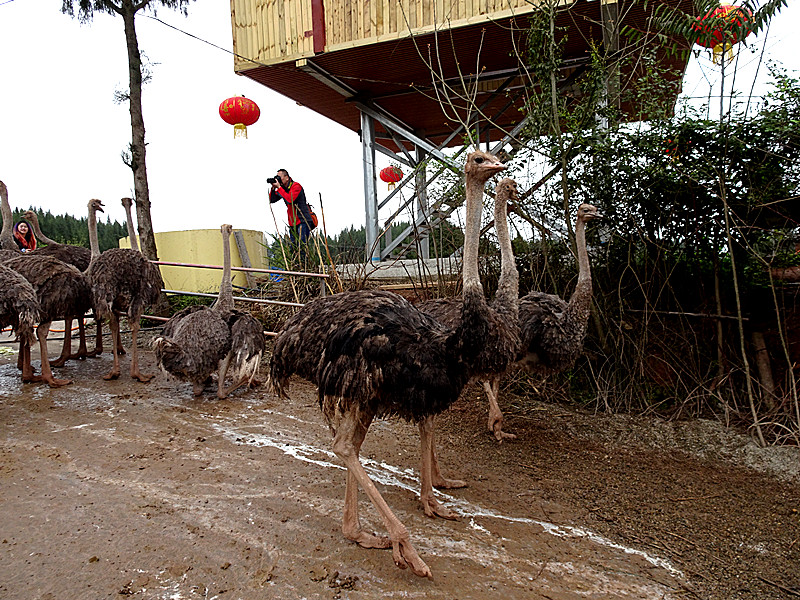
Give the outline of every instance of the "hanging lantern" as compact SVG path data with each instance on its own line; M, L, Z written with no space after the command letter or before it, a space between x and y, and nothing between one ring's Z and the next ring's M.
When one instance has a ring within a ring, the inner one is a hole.
M396 183L400 181L403 177L403 171L398 167L394 166L390 166L381 170L379 175L381 180L389 184L387 189L391 190L394 189Z
M698 45L712 48L714 64L719 63L723 53L726 52L729 60L733 58L732 46L752 33L751 20L753 15L749 10L728 4L721 4L718 8L712 9L702 17L698 17L693 29L700 36L695 40Z
M260 110L255 102L243 96L234 96L223 101L219 107L219 113L221 118L227 123L234 126L234 138L242 137L247 138L247 131L246 126L256 123L260 116Z

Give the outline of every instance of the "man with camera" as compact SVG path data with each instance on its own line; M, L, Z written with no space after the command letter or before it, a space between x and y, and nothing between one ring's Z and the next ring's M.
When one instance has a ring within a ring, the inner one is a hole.
M314 226L311 214L303 188L298 182L293 181L285 169L279 169L275 177L266 179L272 186L270 191L269 200L271 204L283 199L287 207L290 238L293 244L300 244L301 255L305 255L303 246L307 241Z

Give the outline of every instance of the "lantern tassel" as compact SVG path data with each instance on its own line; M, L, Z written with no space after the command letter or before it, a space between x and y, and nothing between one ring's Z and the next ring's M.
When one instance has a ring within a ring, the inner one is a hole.
M712 49L713 61L714 64L720 64L721 62L723 53L726 54L727 59L729 62L733 60L734 57L733 52L733 47L730 41L725 42L714 45Z
M234 125L234 139L239 138L243 138L247 139L247 130L246 126L242 123L238 123Z

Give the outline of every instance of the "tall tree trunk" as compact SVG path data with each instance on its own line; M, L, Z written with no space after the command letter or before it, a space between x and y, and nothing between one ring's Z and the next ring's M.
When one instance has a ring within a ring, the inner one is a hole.
M158 258L150 211L150 203L146 167L145 129L142 108L142 77L141 60L134 20L137 8L132 0L122 0L122 14L125 30L129 64L129 78L130 82L129 99L132 132L131 153L131 168L133 172L137 221L142 253L149 259L154 260Z

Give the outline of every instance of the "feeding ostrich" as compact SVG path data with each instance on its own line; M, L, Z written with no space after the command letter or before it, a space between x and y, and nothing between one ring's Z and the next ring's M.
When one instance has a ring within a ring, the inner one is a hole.
M45 235L41 230L37 215L33 210L28 210L23 213L23 217L29 222L37 239L47 245L36 249L30 254L50 256L68 264L75 266L78 270L85 273L89 265L91 257L91 251L84 247L56 242ZM50 364L55 367L63 366L67 360L74 359L82 360L88 357L95 357L102 353L102 333L101 324L98 319L95 351L89 352L87 348L84 321L84 317L80 315L78 319L79 331L79 348L77 353L71 354L71 319L65 321L65 337L61 357Z
M471 366L470 376L483 381L490 405L490 421L492 412L495 408L502 418L497 402L500 374L504 373L516 358L520 348L518 313L519 276L516 268L508 226L507 202L517 200L517 184L513 179L504 178L495 187L495 199L494 220L501 253L501 269L496 296L489 306L498 316L503 325L490 331L484 348L478 358ZM418 305L421 310L429 314L451 329L458 326L461 316L462 298L446 298L428 301ZM446 480L439 474L437 462L434 455L434 487L454 487L453 482ZM499 441L514 435L502 433L501 420L493 431ZM486 381L498 383L494 386Z
M333 450L347 467L346 487L342 530L345 537L366 548L392 548L394 563L401 568L410 567L418 576L430 576L431 572L412 545L406 528L393 513L360 463L359 450L374 417L397 416L419 424L421 439L421 500L428 515L440 512L431 487L433 418L456 401L468 380L470 367L482 351L488 332L502 325L487 305L478 274L478 251L482 193L488 179L505 168L494 156L483 152L472 152L466 162L466 215L463 278L464 299L460 326L450 330L396 294L384 291L357 291L320 298L308 303L286 322L275 341L269 380L279 394L286 395L289 378L295 373L317 384L320 407L333 435ZM358 516L358 488L360 484L378 511L389 534L388 538L362 531Z
M98 245L96 211L103 211L103 203L99 200L94 199L89 202L89 235L92 257L87 275L91 283L95 311L98 319L108 318L112 337L112 348L121 347L119 318L123 314L127 314L132 336L130 374L132 378L142 382L148 382L154 376L143 374L139 368L139 354L137 345L140 320L146 306L154 304L158 301L163 282L159 270L137 250L113 248L100 253ZM103 376L105 380L117 379L120 375L119 352L113 351L113 369Z
M262 325L248 313L235 310L232 291L230 241L232 225L221 225L223 245L223 272L218 299L212 307L191 307L176 314L165 324L161 336L155 339L153 343L157 361L161 368L179 379L192 382L194 396L200 396L207 381L213 372L218 371L218 398L223 399L240 386L253 383L265 346L265 339ZM226 375L231 366L234 383L226 389L224 385Z

